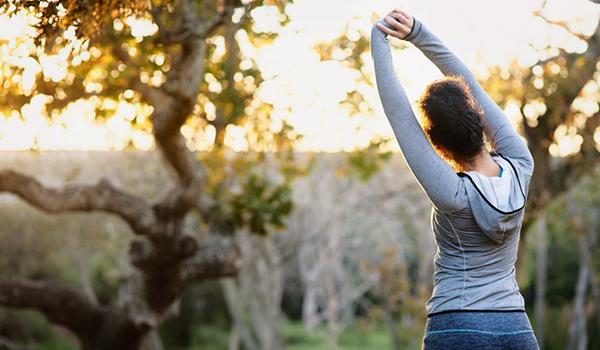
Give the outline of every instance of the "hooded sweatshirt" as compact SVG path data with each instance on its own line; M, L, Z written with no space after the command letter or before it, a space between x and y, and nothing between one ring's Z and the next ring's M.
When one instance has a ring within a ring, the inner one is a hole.
M483 112L484 133L496 153L491 155L502 170L499 177L488 177L473 171L457 174L448 163L441 158L433 148L419 124L394 68L390 47L385 34L374 25L372 32L371 48L375 69L377 86L382 104L409 168L433 205L431 224L438 251L434 259L435 268L433 293L426 306L428 315L454 311L485 311L524 310L524 302L516 283L514 268L527 193L533 170L533 159L526 145L513 128L503 112L484 91L470 70L436 37L416 18L411 33L404 39L413 43L446 76L459 76L463 78ZM384 20L380 22L390 27Z

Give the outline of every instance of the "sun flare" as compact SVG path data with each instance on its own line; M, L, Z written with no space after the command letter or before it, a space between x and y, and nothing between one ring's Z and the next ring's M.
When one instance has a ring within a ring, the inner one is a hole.
M383 114L373 82L374 76L369 52L365 51L360 57L363 64L360 73L348 64L348 51L341 48L333 51L330 59L323 61L315 48L322 42L334 42L344 35L352 42L369 37L372 23L396 5L396 1L298 0L286 7L287 23L282 25L282 16L276 6L263 6L252 11L255 31L279 34L272 44L255 47L242 29L236 36L245 59L241 65L257 64L265 80L256 90L257 98L272 105L271 118L275 128L284 121L290 123L303 137L296 146L299 151L340 152L366 147L373 138L391 136L391 130ZM544 16L551 21L568 21L570 31L536 17L534 13L542 4L542 0L525 2L514 0L501 2L481 1L414 0L405 2L404 8L418 18L443 40L482 80L490 74L488 66L506 66L515 61L528 68L549 54L541 48L550 45L563 48L569 52L584 52L587 44L572 33L592 34L598 19L598 8L586 0L566 2L548 1ZM141 150L154 149L153 141L150 131L133 128L130 122L136 118L146 119L151 113L143 104L117 101L113 116L100 121L95 116L98 101L82 100L72 103L59 116L45 110L49 96L39 95L22 108L0 115L0 150L61 150L120 150L130 145ZM68 70L66 58L72 50L82 50L71 64L81 64L101 52L75 40L55 54L47 54L29 38L35 18L22 14L9 18L0 16L0 59L18 70L0 66L0 76L18 85L20 94L28 96L33 93L37 74L56 82L76 79ZM396 67L410 99L415 100L426 85L441 74L413 47L409 45L405 50L393 50ZM182 132L191 151L210 150L215 139L215 128L209 125L195 131L184 126ZM582 140L568 130L549 149L555 157L577 152ZM248 151L250 133L242 126L227 128L225 143L235 151ZM149 20L129 18L126 23L114 22L115 30L121 30L125 24L130 26L134 37L152 35L158 28ZM167 81L163 71L158 70L152 74L144 73L139 78L144 83L157 86ZM598 102L589 95L574 106L586 114L597 110ZM358 91L366 98L355 111L343 103L353 91ZM92 79L84 82L87 93L100 92L103 86ZM205 76L210 91L219 92L222 86L209 74ZM506 113L517 124L521 114L513 105L507 104ZM211 39L218 49L225 55L225 46L222 36ZM538 114L540 106L531 105L525 108L525 117ZM209 119L214 111L212 103L206 100L202 108ZM152 58L159 67L164 63L164 56L158 55ZM99 79L112 72L99 71L94 78ZM74 39L74 33L67 33L66 39ZM361 76L369 77L369 81L361 80ZM250 80L238 82L251 85Z

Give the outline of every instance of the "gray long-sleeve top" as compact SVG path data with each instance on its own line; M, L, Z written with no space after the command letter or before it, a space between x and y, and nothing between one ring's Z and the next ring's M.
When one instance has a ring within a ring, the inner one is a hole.
M475 172L455 173L451 166L436 153L419 124L394 68L390 47L385 33L373 25L371 41L371 50L374 61L377 85L382 104L397 139L406 162L433 205L432 227L438 251L435 257L434 288L432 296L426 306L428 314L459 310L524 310L524 303L516 284L514 267L527 192L533 169L533 160L526 145L510 124L503 112L484 91L470 70L435 36L420 22L415 19L413 30L404 40L410 41L446 75L462 76L483 111L484 133L498 155L492 156L502 169L501 177L491 178ZM384 20L380 22L390 27Z

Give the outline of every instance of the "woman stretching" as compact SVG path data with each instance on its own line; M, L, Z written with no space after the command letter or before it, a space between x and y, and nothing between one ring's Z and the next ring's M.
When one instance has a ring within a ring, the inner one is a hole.
M522 350L539 349L524 307L524 301L516 284L514 268L527 193L534 166L531 154L502 111L488 96L465 65L436 37L422 24L404 11L395 9L373 27L371 41L378 90L384 109L409 167L433 205L432 228L438 249L435 258L434 287L432 296L425 306L428 314L423 342L423 349L517 349ZM445 77L430 84L418 102L422 115L422 129L415 117L410 103L395 73L387 35L412 42L418 48L441 70ZM485 146L484 134L494 151L490 154Z

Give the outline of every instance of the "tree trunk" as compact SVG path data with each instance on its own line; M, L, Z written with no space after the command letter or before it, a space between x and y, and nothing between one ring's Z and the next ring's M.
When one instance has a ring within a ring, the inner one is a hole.
M585 302L590 275L589 262L586 256L589 256L589 244L587 235L581 235L579 238L579 244L582 260L577 284L572 317L569 332L569 339L568 350L586 350L587 348L588 339L586 323Z
M151 330L153 331L148 332L143 338L139 347L140 350L163 350L164 348L162 341L157 331L155 330Z
M282 285L281 264L278 252L271 237L256 237L246 232L238 232L237 237L238 244L242 249L243 261L240 274L237 279L222 280L222 286L224 291L229 312L233 322L232 334L230 340L229 349L237 349L241 340L244 349L279 350L283 348L283 344L280 334L280 308L283 291ZM248 325L247 319L251 320Z
M326 260L325 275L325 284L327 291L328 300L327 307L327 315L328 319L327 323L328 327L328 338L329 350L337 350L338 345L337 342L338 331L337 327L338 305L334 267L335 251L333 252L329 252L328 257Z
M249 245L253 249L253 253L248 255L253 259L249 263L249 276L254 276L251 280L245 279L249 293L248 304L253 326L260 344L260 348L264 350L281 350L283 346L279 328L280 318L280 304L282 295L281 268L279 264L279 259L274 256L274 251L272 247L273 242L271 237L254 237L246 235Z
M385 298L387 299L384 304L383 319L387 326L392 336L393 344L395 350L402 350L402 342L400 338L399 329L399 324L395 316L396 313L393 308L390 304L389 298Z
M597 277L597 272L593 263L590 264L590 285L594 299L595 309L597 320L598 333L600 336L600 286ZM600 212L593 213L594 220L591 226L590 233L590 250L597 248L597 236L600 220ZM588 259L591 261L591 257Z
M307 330L314 330L321 322L321 318L318 313L316 300L317 294L317 290L316 281L306 280L305 278L304 284L305 288L305 292L302 307L303 322Z
M256 350L257 346L250 333L244 319L244 307L242 304L244 299L237 290L236 281L233 279L223 279L221 283L224 293L229 313L233 321L233 328L231 332L229 347L229 350L237 350L239 347L239 341L241 340L245 350Z
M308 258L305 258L301 255L308 254L307 250L300 248L298 263L302 281L305 289L302 307L302 314L303 322L307 330L313 330L323 321L318 311L318 302L317 304L318 288L317 283L325 262L324 254L319 254L318 259L312 260ZM309 266L305 266L311 262L313 263Z
M545 329L544 325L545 315L545 299L547 275L547 230L545 213L542 211L538 217L537 248L536 279L535 302L535 317L536 331L538 342L540 349L544 349L545 335Z

